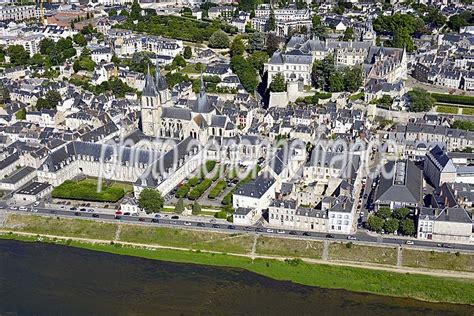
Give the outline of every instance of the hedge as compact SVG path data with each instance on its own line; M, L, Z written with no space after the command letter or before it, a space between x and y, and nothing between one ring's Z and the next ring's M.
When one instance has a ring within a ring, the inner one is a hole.
M190 186L187 184L185 184L178 188L178 190L176 192L175 196L178 198L184 198L188 193L190 189Z
M445 94L435 93L431 93L431 95L437 102L444 103L458 104L469 105L474 105L474 97L470 96L455 95Z
M191 200L195 200L199 198L211 185L212 184L212 180L208 179L204 179L201 183L194 187L188 195L188 198Z
M200 180L199 178L195 176L195 177L190 178L187 183L189 186L193 187L197 185L197 183L198 185Z
M319 99L330 99L332 96L332 94L328 92L320 92L316 94Z
M221 193L227 186L227 185L226 181L222 180L221 180L217 182L217 183L210 191L207 198L214 199L221 194Z
M103 186L101 192L97 192L97 184L93 182L76 182L71 180L67 180L52 191L52 198L71 199L88 201L111 202L116 202L122 198L125 194L125 190L120 187L115 187L113 184L109 186Z

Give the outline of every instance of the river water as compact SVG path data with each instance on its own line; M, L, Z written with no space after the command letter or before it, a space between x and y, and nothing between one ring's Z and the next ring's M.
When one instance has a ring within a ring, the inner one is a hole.
M438 304L366 294L361 294L340 290L329 290L273 280L253 273L236 269L164 262L97 252L57 245L0 240L0 315L189 315L364 315L474 315L474 308L462 305Z

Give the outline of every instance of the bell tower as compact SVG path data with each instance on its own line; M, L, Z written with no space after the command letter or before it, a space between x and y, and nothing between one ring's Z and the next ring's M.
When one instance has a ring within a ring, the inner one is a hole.
M161 116L162 112L160 95L157 90L152 75L151 77L149 66L145 80L145 84L144 88L142 92L141 101L141 114L142 130L144 134L151 136L155 136L159 135L159 131L161 127Z

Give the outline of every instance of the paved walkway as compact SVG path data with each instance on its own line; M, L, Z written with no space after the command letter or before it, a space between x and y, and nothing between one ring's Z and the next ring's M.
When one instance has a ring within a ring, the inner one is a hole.
M300 258L305 262L315 264L322 264L334 266L341 266L359 268L391 272L407 274L408 273L434 276L435 277L445 277L466 279L470 279L474 280L474 273L457 271L437 270L421 269L404 267L400 268L393 266L389 266L378 264L374 264L358 262L342 261L328 261L320 259ZM200 250L200 252L205 253L225 254L233 256L244 257L252 259L269 259L283 261L289 258L286 256L282 256L251 254L224 253L224 252L204 250ZM196 249L181 247L166 246L119 241L115 244L120 244L126 246L136 247L148 249L164 249L186 251L195 251ZM43 237L60 240L70 240L94 244L110 244L110 240L88 239L90 238L68 237L55 235L41 234L39 235ZM24 236L35 237L39 234L12 231L15 234ZM8 233L12 230L0 230L0 233Z

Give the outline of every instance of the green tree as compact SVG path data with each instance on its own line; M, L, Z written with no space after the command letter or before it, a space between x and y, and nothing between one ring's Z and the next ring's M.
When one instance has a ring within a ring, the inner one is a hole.
M380 217L381 219L385 220L389 218L390 218L392 213L390 208L386 207L380 207L376 214L376 216Z
M455 120L452 125L451 127L455 129L459 129L469 131L474 131L474 123L470 121L466 120Z
M408 218L401 222L401 232L405 235L410 236L414 235L416 231L415 227L414 222L412 219L408 219Z
M398 230L399 226L399 221L393 218L391 218L386 221L385 222L383 228L385 232L389 233L393 233Z
M141 192L138 199L138 206L146 212L146 213L159 212L163 209L164 201L162 196L160 192L157 190L150 188L146 188L141 191Z
M190 59L192 56L192 50L190 46L186 46L184 49L184 51L183 55L185 59Z
M95 67L95 62L88 56L81 56L75 60L73 64L73 68L75 72L77 72L83 70L89 71L93 71Z
M231 58L230 66L234 73L238 76L241 83L247 91L252 93L256 88L258 84L257 75L255 70L252 66L249 61L242 56L235 56Z
M187 63L186 62L186 61L180 54L176 55L172 62L172 68L185 67Z
M29 60L29 64L33 65L37 65L40 66L44 65L44 60L42 55L40 54L34 54Z
M231 57L239 55L243 55L245 51L245 46L240 36L236 36L232 42L230 48L230 53Z
M410 110L414 112L425 112L431 110L431 109L435 104L436 100L425 90L421 88L414 88L414 89L408 92L408 96L410 105Z
M185 210L183 198L179 198L175 207L175 212L179 214L182 214L184 211Z
M322 60L318 60L313 63L311 77L313 86L318 89L323 89L329 91L330 81L330 76L336 72L334 63L334 59L332 55L328 55ZM336 81L343 78L333 78L334 82L340 85L341 83Z
M111 17L116 16L117 14L117 10L115 9L111 9L110 11L109 9L108 16Z
M270 11L270 14L267 23L267 30L270 31L274 31L276 28L276 21L273 10L272 8Z
M374 215L370 215L367 221L368 229L372 231L381 232L382 229L384 224L384 220L379 217Z
M111 63L112 61L116 66L120 65L121 61L119 57L118 56L114 54L111 59Z
M36 107L39 111L43 108L51 109L55 109L62 101L62 98L59 92L55 90L50 90L45 94L44 98L40 98L37 100Z
M265 46L265 34L264 34L260 32L256 32L251 35L249 40L248 42L248 46L247 48L250 53L252 53L256 51L260 51L264 50Z
M52 39L46 38L44 39L42 39L39 44L40 52L41 54L46 55L50 55L55 48L55 43Z
M74 42L78 45L83 47L87 45L87 41L85 37L82 33L78 33L74 35Z
M355 92L362 86L363 82L362 74L362 70L361 66L354 66L352 67L346 67L343 72L343 77L344 87L344 91Z
M261 74L263 74L264 66L264 64L268 62L269 57L266 51L256 51L249 56L249 61L253 68Z
M271 92L282 92L286 91L286 81L282 73L276 73L272 78L269 88Z
M129 16L129 12L127 10L123 9L120 13L121 16Z
M346 41L350 41L354 40L354 31L352 27L348 27L345 31L344 33L343 40Z
M406 28L400 28L395 30L394 34L393 39L390 43L391 47L403 48L407 48L405 49L409 52L413 52L415 50L415 46L412 37Z
M130 13L129 18L133 21L138 20L140 17L141 12L141 8L138 2L138 0L134 0L132 4Z
M195 215L199 215L201 212L201 208L200 204L195 201L192 206L192 214Z
M10 57L10 60L12 64L17 65L24 65L28 62L29 56L29 54L22 45L10 45L12 46L8 46L7 52Z
M396 219L401 220L405 219L408 215L410 212L409 208L403 207L402 208L398 208L394 210L393 215Z
M331 74L330 74L328 82L328 90L331 92L340 92L344 90L344 79L342 73L338 71L336 71Z
M213 33L209 39L209 47L214 48L225 48L229 47L229 37L225 32L221 30L217 30L217 31Z

